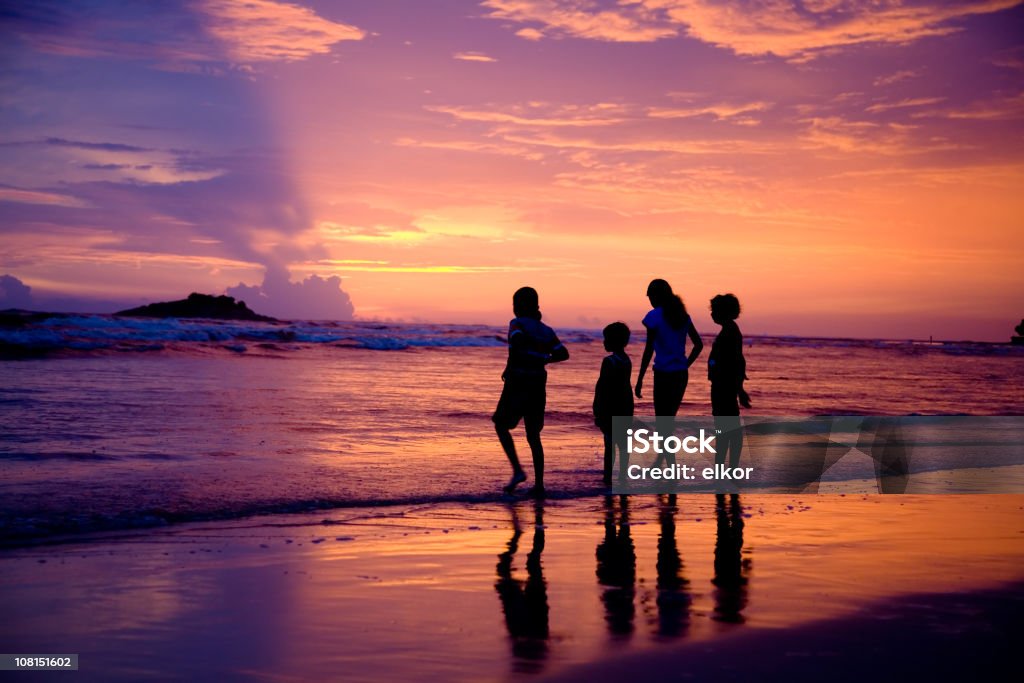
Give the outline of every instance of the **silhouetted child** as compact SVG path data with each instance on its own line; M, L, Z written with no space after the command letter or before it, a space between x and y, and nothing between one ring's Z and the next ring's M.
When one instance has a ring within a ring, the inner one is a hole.
M710 300L712 320L723 327L713 342L708 364L708 374L711 385L712 416L716 416L716 428L722 430L716 439L716 464L724 464L729 453L729 467L738 467L744 437L738 420L740 404L745 408L751 408L749 397L743 387L746 376L746 364L742 349L743 338L736 321L740 313L740 303L733 294L720 294Z
M500 442L513 468L513 476L503 490L509 494L527 478L517 456L510 430L523 421L534 464L535 484L530 493L536 496L544 496L544 457L540 434L543 427L546 398L546 364L568 360L570 354L550 327L542 323L537 291L530 287L522 287L513 295L513 310L516 317L510 321L508 337L509 353L505 370L502 375L504 386L496 409L492 418Z
M625 350L630 338L630 330L623 322L614 322L603 329L604 347L610 354L603 359L599 377L595 389L593 408L595 424L601 429L604 437L604 483L609 486L612 481L612 471L615 454L615 446L618 445L620 453L620 480L625 478L628 462L624 433L620 434L617 442L614 437L612 420L613 416L631 416L635 413L631 380L631 361Z

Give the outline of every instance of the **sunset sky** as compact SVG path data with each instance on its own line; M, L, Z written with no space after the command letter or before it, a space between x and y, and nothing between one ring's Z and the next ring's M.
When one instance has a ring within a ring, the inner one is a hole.
M741 298L745 333L1006 340L1024 313L1024 11L1019 1L927 2L816 0L719 3L703 0L389 0L292 3L258 0L65 2L6 3L0 13L0 276L0 307L104 311L198 291L239 295L257 311L291 317L368 319L499 323L509 317L512 290L525 283L538 287L546 319L558 327L595 327L620 318L635 327L647 308L644 290L651 277L666 277L686 300L701 331L714 332L706 310L709 297L729 290Z

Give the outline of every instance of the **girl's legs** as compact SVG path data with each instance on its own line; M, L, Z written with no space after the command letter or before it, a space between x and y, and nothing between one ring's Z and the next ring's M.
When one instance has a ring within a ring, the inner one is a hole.
M654 371L653 402L656 416L669 416L674 417L677 413L682 401L688 381L688 371Z
M688 381L688 370L680 371L653 371L654 379L653 396L656 419L656 429L664 438L675 432L675 419L683 398ZM675 458L673 454L658 454L653 467L660 467L664 463L670 465L675 465Z

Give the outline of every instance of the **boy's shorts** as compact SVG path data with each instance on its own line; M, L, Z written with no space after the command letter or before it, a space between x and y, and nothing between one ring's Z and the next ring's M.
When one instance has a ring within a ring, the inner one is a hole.
M546 400L546 378L525 378L509 376L506 380L492 419L496 426L513 430L523 419L525 430L538 432L543 429Z
M711 403L713 416L740 416L740 409L738 401L738 389L732 385L721 385L717 383L711 383Z

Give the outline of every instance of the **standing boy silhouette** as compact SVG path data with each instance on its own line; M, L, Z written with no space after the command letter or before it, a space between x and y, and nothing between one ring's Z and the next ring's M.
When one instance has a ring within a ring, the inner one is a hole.
M546 398L546 364L565 361L569 358L569 352L550 327L542 323L537 291L530 287L522 287L513 295L513 310L516 317L510 321L508 337L509 352L507 364L502 376L504 386L496 409L492 418L500 442L513 468L512 477L503 490L510 495L519 484L526 480L526 475L520 463L510 431L523 421L534 464L535 483L529 494L538 497L544 497L544 457L540 434L543 427Z

